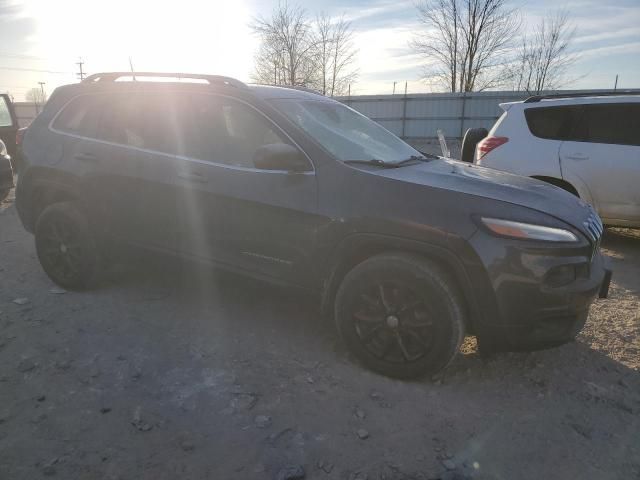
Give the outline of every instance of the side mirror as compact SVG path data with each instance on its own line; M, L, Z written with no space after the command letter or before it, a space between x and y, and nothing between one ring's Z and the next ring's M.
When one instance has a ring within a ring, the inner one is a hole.
M253 162L256 168L267 170L282 170L290 172L301 172L309 170L309 165L303 154L296 148L290 145L282 143L265 145L257 149L254 155Z

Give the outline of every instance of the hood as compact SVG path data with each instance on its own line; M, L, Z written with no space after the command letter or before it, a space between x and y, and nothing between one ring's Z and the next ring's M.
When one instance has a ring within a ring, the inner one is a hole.
M534 179L454 160L442 159L405 167L377 171L383 176L411 183L452 190L467 194L496 200L536 210L552 216L573 226L585 233L584 221L594 212L592 208L573 194L547 183Z

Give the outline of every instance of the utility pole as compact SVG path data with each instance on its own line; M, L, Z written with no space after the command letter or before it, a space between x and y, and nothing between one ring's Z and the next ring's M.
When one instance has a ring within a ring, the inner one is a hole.
M614 87L614 91L617 90L618 78L618 74L616 74L615 82Z
M46 100L46 96L44 88L45 82L39 81L38 84L40 85L41 89L42 96L41 97L42 104L44 105L44 104Z
M392 95L394 95L395 94L396 84L398 82L394 81L393 84L393 90Z
M77 63L76 61L76 66L77 64L79 68L79 72L76 74L80 81L83 81L86 75L87 74L83 71L83 67L84 63L82 60L82 58L81 57Z

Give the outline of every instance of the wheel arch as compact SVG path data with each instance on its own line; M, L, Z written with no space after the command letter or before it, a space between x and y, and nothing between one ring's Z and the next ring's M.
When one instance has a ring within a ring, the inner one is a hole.
M354 234L342 241L330 263L331 267L323 283L321 307L324 314L332 314L332 307L339 287L346 274L359 264L376 255L387 253L400 253L417 255L432 261L443 268L449 275L463 298L467 322L466 329L471 333L475 331L477 306L471 286L471 282L461 261L455 253L444 247L425 242L375 234Z
M79 201L81 197L79 193L71 186L65 183L45 180L34 182L30 190L25 226L30 232L34 231L36 222L39 216L45 208L55 203L66 201Z
M559 178L550 176L538 175L534 175L530 177L536 179L537 179L553 185L563 189L567 191L580 198L581 196L579 192L574 185L566 180Z

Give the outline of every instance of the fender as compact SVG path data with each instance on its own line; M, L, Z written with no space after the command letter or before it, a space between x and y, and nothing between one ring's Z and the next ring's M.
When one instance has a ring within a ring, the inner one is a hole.
M28 171L23 175L19 176L16 191L16 207L19 216L26 230L33 233L39 212L46 206L57 201L72 199L80 200L82 196L74 176L64 175L47 168L40 168L35 171Z
M354 267L371 256L385 252L398 251L418 254L430 259L445 267L457 284L466 303L470 331L476 330L476 326L482 321L482 314L479 308L465 263L474 262L475 255L464 239L447 236L448 244L454 247L453 249L432 243L428 242L386 235L370 233L356 233L348 236L342 240L335 250L328 263L329 267L324 277L321 308L323 313L328 314L332 312L335 295L344 276ZM464 253L464 259L455 253L454 249Z

